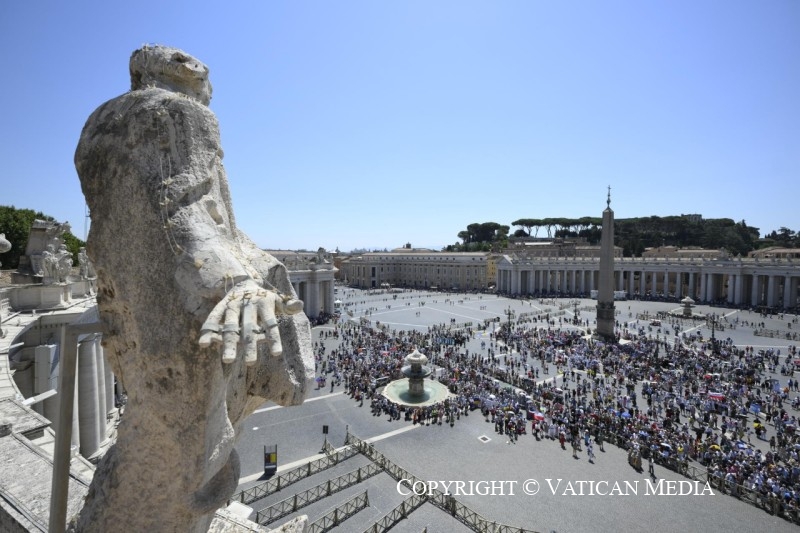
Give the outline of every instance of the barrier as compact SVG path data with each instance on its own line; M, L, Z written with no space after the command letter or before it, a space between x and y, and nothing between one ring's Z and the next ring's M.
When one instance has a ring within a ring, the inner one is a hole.
M229 501L237 500L247 505L262 499L300 480L332 467L349 458L359 453L356 449L348 446L339 451L332 453L327 449L325 450L326 456L317 460L311 461L307 464L288 471L274 478L232 495Z
M423 503L428 502L448 513L474 531L480 533L490 531L498 533L536 533L535 531L502 524L488 520L459 501L451 495L444 493L437 489L430 489L423 495L413 494L392 511L366 530L365 533L383 533L395 525ZM401 467L395 464L371 445L348 433L346 437L346 443L353 446L385 471L393 478L410 488L420 481L424 482Z
M402 520L408 517L408 515L427 501L427 497L415 494L403 500L400 504L387 514L363 532L366 533L383 533L391 529Z
M325 533L336 527L349 518L369 506L368 492L364 492L347 501L342 505L337 507L325 515L308 526L307 533Z
M681 474L690 479L705 483L709 483L712 488L722 493L738 499L772 514L794 523L800 524L800 510L795 506L769 493L763 493L738 484L725 481L723 477L712 475L705 468L699 468L685 460L679 460L674 457L665 458L657 453L653 460L659 465ZM613 433L603 433L604 441L624 449L628 448L627 440ZM643 456L647 457L650 452L647 448L642 448Z
M256 522L261 525L267 525L279 519L289 515L304 507L340 491L359 483L383 471L377 464L370 464L356 470L329 480L312 488L294 495L286 499L258 511L256 515Z

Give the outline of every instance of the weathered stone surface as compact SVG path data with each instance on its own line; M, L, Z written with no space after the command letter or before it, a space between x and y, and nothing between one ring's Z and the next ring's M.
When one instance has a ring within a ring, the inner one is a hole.
M303 313L277 317L283 355L272 357L263 342L259 344L256 365L246 366L243 356L223 365L219 345L199 347L200 331L209 313L234 285L249 280L290 297L295 296L284 266L260 249L236 228L222 158L218 122L206 105L211 93L206 66L177 49L146 47L133 53L131 64L133 90L100 106L86 122L74 159L93 218L87 248L98 278L98 304L104 328L104 347L107 360L129 395L117 442L98 466L85 506L75 527L87 531L109 531L120 527L132 531L207 531L215 509L223 505L238 482L238 459L233 449L236 427L267 398L284 405L301 403L313 369L309 322Z

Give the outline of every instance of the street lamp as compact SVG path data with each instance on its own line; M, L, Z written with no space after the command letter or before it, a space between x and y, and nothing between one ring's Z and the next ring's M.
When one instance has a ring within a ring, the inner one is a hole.
M715 337L716 317L713 315L708 319L711 325L711 329L712 331L711 335L712 349L712 353L716 356L718 353L716 339Z
M509 334L511 331L511 320L514 315L514 313L509 304L509 306L505 312L506 315L508 320L508 326Z
M573 321L576 325L578 322L579 314L579 310L580 300L576 299L575 299L570 302L573 305L574 309L573 313L574 313Z

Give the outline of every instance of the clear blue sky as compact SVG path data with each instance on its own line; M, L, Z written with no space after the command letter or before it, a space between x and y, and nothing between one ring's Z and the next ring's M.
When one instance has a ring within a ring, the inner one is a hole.
M766 233L784 226L800 231L800 3L796 0L526 1L329 1L169 2L165 1L3 2L0 10L0 100L4 104L0 141L0 204L39 210L72 224L75 235L83 236L84 203L72 157L83 124L95 107L129 89L128 60L133 50L148 42L182 48L210 66L214 95L211 107L218 115L237 224L264 248L392 248L406 244L437 248L457 241L457 233L473 222L510 223L519 218L601 216L609 184L617 218L691 213L742 220Z

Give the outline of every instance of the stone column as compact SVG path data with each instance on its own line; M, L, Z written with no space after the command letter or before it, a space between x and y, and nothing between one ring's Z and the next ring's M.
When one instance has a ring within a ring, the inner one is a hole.
M105 368L105 364L102 347L100 344L100 337L96 336L94 340L94 350L96 358L96 378L98 395L97 414L99 438L101 447L107 443L107 414L108 408L106 404L106 386L105 379L106 375Z
M683 298L683 289L682 285L683 279L683 274L680 270L676 273L675 292L676 298L679 300Z
M796 275L789 278L789 303L783 305L787 305L790 307L794 307L797 302L797 286L799 281Z
M34 396L51 390L56 387L51 374L52 363L55 356L56 349L56 345L39 345L34 348L34 379L33 388ZM58 416L58 412L53 397L33 405L34 410L50 420L57 420Z
M711 302L716 301L717 297L717 287L718 275L710 272L707 276L706 290L707 296L707 300Z
M111 366L107 361L104 361L105 376L106 410L106 419L112 418L116 412L115 397L115 381ZM102 344L98 341L96 348L104 356Z
M73 412L71 438L71 447L80 448L80 431L79 416L80 418L79 400L78 396L80 392L79 385L79 376L76 371L75 378L74 391L77 391L73 395Z
M727 274L727 289L726 302L732 305L735 301L735 278L738 277L734 274Z
M663 292L665 297L668 297L669 293L670 293L669 288L669 271L665 269L664 274L664 285Z
M751 305L756 306L761 305L760 295L761 297L760 280L760 276L757 274L753 274L752 277L751 302Z
M325 311L328 313L333 314L335 310L335 304L334 306L335 298L335 284L333 280L328 280L330 281L326 281L326 294L327 296L325 306Z
M695 281L695 273L693 272L689 272L688 291L688 296L693 299L697 298L696 294Z
M311 280L306 283L308 301L306 301L306 315L313 317L317 317L319 314L319 303L318 299L319 293L319 283L315 280Z
M700 276L700 300L704 302L707 300L707 287L708 283L707 277L708 277L707 273L701 272L699 278Z
M100 435L98 405L99 401L97 378L97 367L94 337L88 337L79 343L78 356L78 389L80 444L80 452L87 459L91 457L98 451L101 439Z
M734 295L734 304L739 305L743 304L743 288L744 276L740 273L735 276L734 288L735 286Z
M767 307L774 308L776 304L776 275L768 275L767 296Z
M615 289L618 290L625 290L624 281L624 272L623 270L619 270L617 274L618 274L618 278L617 285Z

